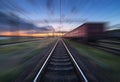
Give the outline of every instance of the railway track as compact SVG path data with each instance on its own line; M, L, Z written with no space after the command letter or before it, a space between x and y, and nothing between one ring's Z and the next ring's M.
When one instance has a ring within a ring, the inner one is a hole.
M57 41L50 53L40 69L36 75L33 81L34 82L88 82L87 78L86 78L81 69L78 65L77 63L70 52L63 40L62 41L61 39Z
M109 40L111 41L107 40L103 40L105 41L99 41L99 42L112 44L120 45L120 42L118 41L113 41Z
M90 43L90 45L102 50L112 53L118 55L120 55L120 51L119 53L120 49L118 48L107 47L105 46L99 45L95 43Z

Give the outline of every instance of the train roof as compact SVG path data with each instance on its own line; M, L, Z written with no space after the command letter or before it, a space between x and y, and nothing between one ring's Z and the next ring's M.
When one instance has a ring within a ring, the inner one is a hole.
M79 28L80 28L85 25L89 25L96 24L100 24L105 25L107 23L105 22L87 22L83 24L72 30L66 33L69 33Z

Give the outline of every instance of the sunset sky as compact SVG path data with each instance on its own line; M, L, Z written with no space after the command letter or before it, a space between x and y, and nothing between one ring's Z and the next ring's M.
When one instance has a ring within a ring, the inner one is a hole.
M109 27L110 26L112 25L119 24L120 22L120 4L120 0L6 0L0 0L0 12L4 12L7 13L11 12L15 14L25 21L26 21L35 25L36 26L40 27L47 26L52 26L57 31L69 31L75 28L85 22L108 22ZM61 5L60 2L60 1L61 1ZM60 22L61 19L61 24Z

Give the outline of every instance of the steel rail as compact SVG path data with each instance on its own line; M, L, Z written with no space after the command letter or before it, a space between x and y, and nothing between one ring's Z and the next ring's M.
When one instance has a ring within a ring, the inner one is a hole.
M39 70L33 81L33 82L37 82L37 80L39 76L42 72L42 71L46 65L48 61L56 47L58 43L58 39L51 51L47 58L40 69Z
M84 82L88 82L88 80L81 69L80 66L79 66L74 58L68 48L63 40L60 41L62 41L65 48L69 54L73 61L78 70L81 74L84 80Z
M84 82L88 82L88 81L86 77L79 66L78 65L76 61L69 50L64 41L61 39L62 42L66 50L70 56L73 61L73 62L77 68L80 74L81 74L84 81ZM55 49L57 45L59 40L58 39L51 51L47 58L40 69L39 70L33 81L33 82L37 82L38 78L44 69L44 68L46 65L48 61Z

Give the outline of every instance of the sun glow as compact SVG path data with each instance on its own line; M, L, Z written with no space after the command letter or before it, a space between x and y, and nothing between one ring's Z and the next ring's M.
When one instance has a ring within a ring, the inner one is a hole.
M40 37L44 37L57 36L63 36L65 34L63 33L51 33L53 32L45 33L35 33L31 34L30 32L30 34L23 31L18 31L20 32L1 32L0 35L3 36L31 36Z

